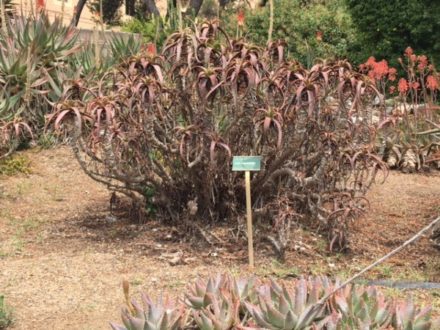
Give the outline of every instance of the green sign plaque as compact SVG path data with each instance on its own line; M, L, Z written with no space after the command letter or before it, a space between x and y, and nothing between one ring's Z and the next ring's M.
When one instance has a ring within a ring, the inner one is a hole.
M260 171L261 167L261 161L262 157L260 156L234 156L233 159L232 167L232 171Z

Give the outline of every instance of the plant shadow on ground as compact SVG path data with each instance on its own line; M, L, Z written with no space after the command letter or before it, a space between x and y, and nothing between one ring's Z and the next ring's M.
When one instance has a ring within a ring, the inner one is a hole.
M114 246L130 253L167 259L160 256L174 253L181 252L181 263L185 264L184 257L210 265L214 259L227 266L233 271L235 266L239 268L247 265L247 242L244 230L237 235L239 225L228 223L213 226L199 225L212 239L211 245L200 231L195 232L193 227L177 226L168 225L153 215L140 224L133 214L128 203L110 213L108 202L100 205L85 210L76 217L56 224L52 230L55 238L59 234L63 239L86 240L88 244L94 244L101 247ZM389 235L382 241L372 236L373 246L363 245L364 241L360 238L365 226L371 220L368 216L360 219L353 227L355 236L347 253L333 253L328 251L328 243L324 236L306 228L296 227L291 229L292 241L287 251L285 264L279 261L274 250L257 229L255 240L255 250L257 262L257 274L265 277L290 278L302 275L311 276L327 275L332 277L347 278L353 275L374 260L404 242L411 234L411 228L402 233L397 226L396 232ZM428 239L423 239L420 243L409 247L406 254L400 254L375 268L366 275L365 279L382 279L414 281L440 281L440 265L438 261L438 252L431 246ZM230 229L236 226L236 230Z
M347 279L374 260L369 255L372 251L365 251L366 256L358 254L359 247L353 247L346 253L332 253L327 250L327 242L322 236L306 229L294 228L291 235L296 238L287 252L286 262L282 263L276 259L276 255L269 244L260 239L256 240L257 267L254 272L249 273L247 266L247 241L243 238L237 240L231 237L228 225L209 228L221 242L211 245L206 242L197 234L188 239L186 236L194 233L183 232L178 227L166 225L156 220L150 219L142 224L137 223L131 218L127 209L117 211L111 217L103 204L101 211L87 216L72 223L70 230L80 232L90 242L86 244L101 242L104 246L115 245L127 252L157 259L177 268L188 264L197 267L202 265L223 272L228 272L237 276L247 276L253 274L261 278L275 278L287 281L302 276L318 276L325 275L331 278ZM419 254L416 247L412 247L407 255L396 257L375 268L355 283L364 284L371 280L379 280L419 282L440 281L440 265L436 251L432 249L423 241ZM419 305L432 304L434 316L440 316L440 290L402 289L383 287L384 293L399 300L412 296ZM171 281L166 285L167 290L182 289L186 282L178 281ZM131 284L144 290L142 278L131 278ZM390 250L400 243L399 238L393 237L393 243L386 241L384 245Z

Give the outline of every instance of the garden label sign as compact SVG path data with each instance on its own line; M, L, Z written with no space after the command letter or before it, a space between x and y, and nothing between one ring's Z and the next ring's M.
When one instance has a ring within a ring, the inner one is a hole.
M249 257L249 264L251 269L255 268L254 267L254 261L253 238L252 220L251 197L250 171L260 171L261 167L261 156L234 156L233 158L232 171L245 171L246 198L247 220L248 251Z

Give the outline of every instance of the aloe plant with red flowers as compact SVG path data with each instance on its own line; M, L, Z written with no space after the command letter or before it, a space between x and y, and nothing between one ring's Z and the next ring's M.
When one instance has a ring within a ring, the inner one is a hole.
M437 70L425 55L416 55L409 46L405 51L403 57L399 58L401 76L396 68L389 67L385 60L377 61L372 57L360 67L361 72L366 73L371 80L381 92L384 98L388 95L388 100L384 102L375 110L378 124L381 153L388 166L392 168L399 168L406 172L418 171L434 167L440 169L437 155L440 149L440 135L438 131L440 124L440 108L437 103L437 96L439 88L439 76Z

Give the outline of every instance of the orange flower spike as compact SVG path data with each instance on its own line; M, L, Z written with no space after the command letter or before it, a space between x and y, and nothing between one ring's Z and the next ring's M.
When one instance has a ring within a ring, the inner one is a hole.
M420 83L418 82L414 82L411 84L411 88L415 90L418 90L420 86Z
M398 89L399 93L404 94L408 91L409 87L407 80L403 78L401 78L398 83Z
M390 69L389 67L388 74L388 80L393 81L397 80L396 79L397 71L396 69L391 67Z
M323 39L323 32L321 31L317 31L316 33L316 37L317 41L322 41Z
M243 9L241 7L238 11L237 16L237 22L238 26L243 27L245 23L245 13Z
M365 65L371 67L369 68L373 68L376 63L376 61L375 57L371 56L372 57L369 57L365 64Z
M405 56L410 57L412 54L413 56L413 49L411 47L407 47L405 50Z
M422 56L418 56L418 59L417 57L419 64L418 63L418 68L421 72L422 71L428 66L428 58L424 55L420 55Z
M147 54L150 56L155 56L157 53L157 49L155 44L150 42L150 43L147 44L146 47Z
M377 62L375 63L373 67L374 75L376 79L380 80L382 77L387 75L389 70L387 61L385 60L381 60L383 61Z
M427 78L427 82L426 85L429 90L434 91L439 89L439 83L436 77L435 76L429 75Z
M36 5L37 12L38 11L44 10L45 6L45 0L37 0Z

